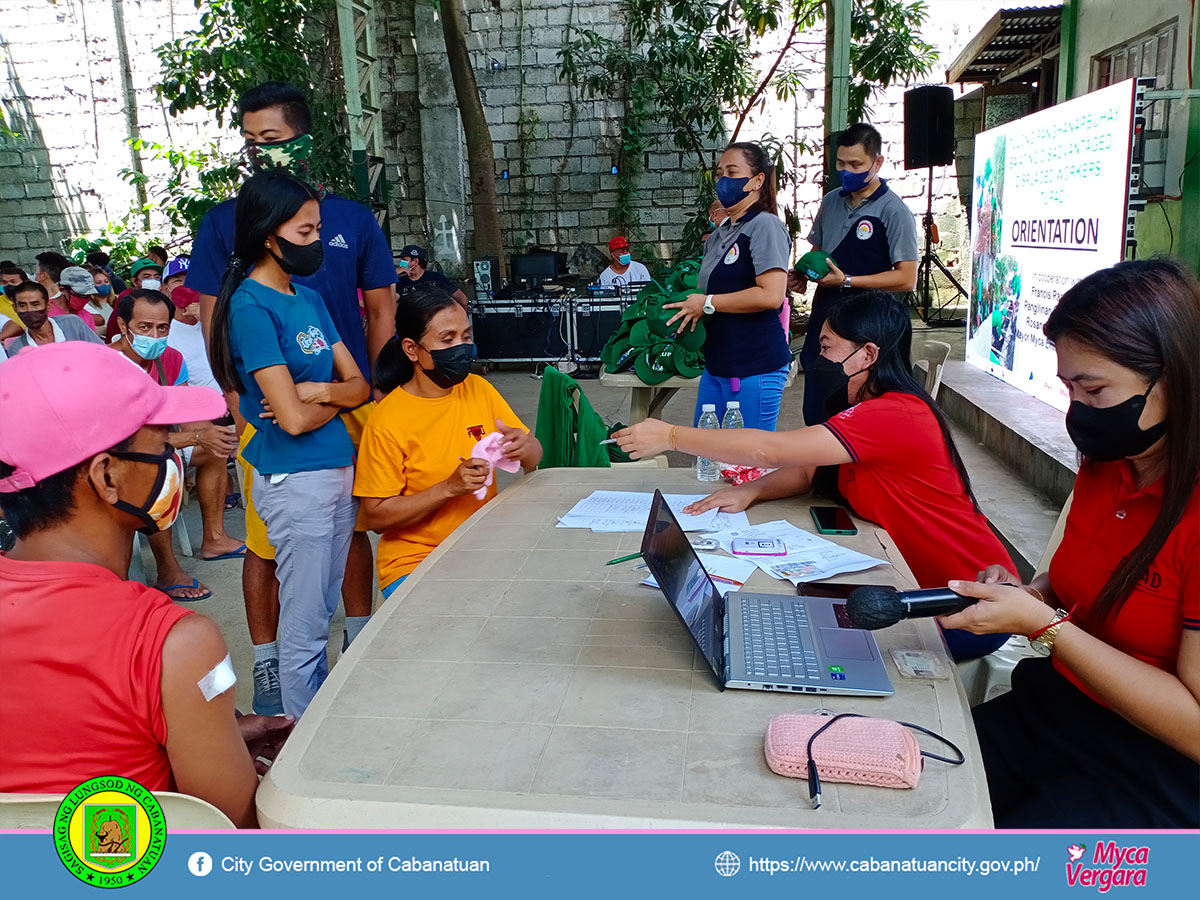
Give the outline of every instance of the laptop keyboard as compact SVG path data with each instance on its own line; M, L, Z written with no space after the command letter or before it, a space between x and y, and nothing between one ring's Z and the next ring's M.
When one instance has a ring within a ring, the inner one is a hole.
M741 597L746 670L749 675L766 678L787 677L817 681L820 677L815 651L811 644L809 623L805 606L801 603L785 602L765 597Z

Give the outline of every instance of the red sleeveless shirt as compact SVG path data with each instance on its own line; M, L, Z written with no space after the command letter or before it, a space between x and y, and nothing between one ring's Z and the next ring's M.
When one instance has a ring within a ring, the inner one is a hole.
M174 783L165 747L167 732L161 699L161 650L168 631L189 611L173 604L163 592L121 579L105 568L87 563L19 561L0 555L0 792L64 793L91 777L109 775L127 776L151 790L171 790Z

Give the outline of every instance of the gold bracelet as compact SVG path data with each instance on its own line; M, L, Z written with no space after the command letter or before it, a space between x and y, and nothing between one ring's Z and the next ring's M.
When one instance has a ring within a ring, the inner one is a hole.
M672 426L669 435L669 439L670 449L677 450L676 439L677 426Z

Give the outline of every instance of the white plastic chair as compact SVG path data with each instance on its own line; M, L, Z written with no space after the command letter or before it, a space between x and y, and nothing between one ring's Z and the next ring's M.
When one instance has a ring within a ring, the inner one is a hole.
M1021 660L1035 656L1027 638L1022 635L1013 635L1004 645L985 657L959 664L958 669L971 706L975 706L1008 692L1011 688L1012 671ZM1061 541L1074 493L1067 498L1035 571L1036 576L1048 571L1051 560Z
M61 794L40 794L0 793L0 829L50 829L59 806L65 795ZM175 792L155 792L154 796L163 808L168 830L185 829L235 829L233 822L213 805L199 798Z
M920 355L914 363L913 369L915 378L923 379L925 389L936 402L940 387L945 364L951 350L950 345L944 342L935 340L928 340L923 343Z

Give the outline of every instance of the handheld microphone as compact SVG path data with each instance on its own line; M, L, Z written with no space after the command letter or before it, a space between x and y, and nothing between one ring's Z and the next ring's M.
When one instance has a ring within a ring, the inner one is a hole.
M931 617L955 613L977 602L976 598L966 597L946 588L900 591L884 586L861 586L849 594L846 605L846 612L852 624L859 629L874 630L891 626L906 618Z

